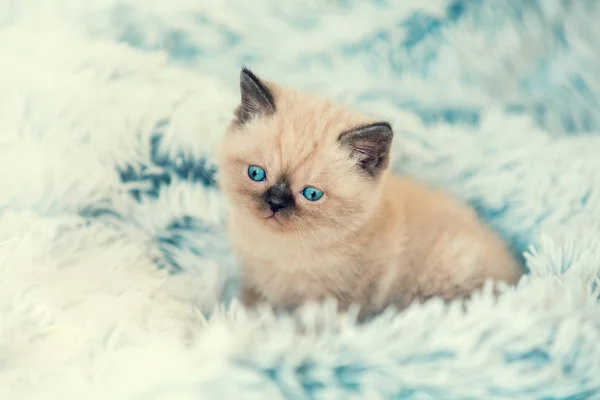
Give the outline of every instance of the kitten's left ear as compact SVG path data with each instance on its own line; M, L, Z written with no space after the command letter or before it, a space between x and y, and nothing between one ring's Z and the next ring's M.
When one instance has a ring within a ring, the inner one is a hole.
M243 68L240 74L241 103L239 107L236 111L236 115L240 123L244 124L257 115L269 116L274 114L276 109L274 97L271 91L259 78L246 68Z
M339 143L344 147L350 150L351 157L356 160L360 168L369 175L373 177L377 176L380 171L387 166L388 159L393 136L393 131L391 125L386 122L379 122L363 126L344 132L338 138Z

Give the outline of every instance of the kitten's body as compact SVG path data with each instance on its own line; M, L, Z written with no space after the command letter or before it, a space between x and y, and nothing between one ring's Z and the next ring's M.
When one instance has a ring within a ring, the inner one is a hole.
M245 69L242 73L242 105L224 141L220 157L221 186L231 200L230 229L233 244L242 265L243 281L243 300L248 306L264 300L279 309L292 309L307 301L336 297L342 309L353 303L361 304L364 314L378 311L392 303L400 307L435 296L449 299L467 296L489 279L513 283L520 277L520 268L500 239L479 221L472 210L444 194L407 179L393 175L387 168L391 135L389 125L376 122L322 99L261 81ZM282 187L283 183L289 187L290 205L275 212L263 200L272 187ZM319 187L325 194L321 200L311 202L302 197L302 189L308 185ZM259 165L267 172L265 181L255 182L247 178L248 165Z

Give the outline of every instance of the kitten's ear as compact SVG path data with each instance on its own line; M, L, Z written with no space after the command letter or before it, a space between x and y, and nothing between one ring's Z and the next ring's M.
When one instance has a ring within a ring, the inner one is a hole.
M241 103L235 113L238 120L242 125L257 115L269 116L274 114L276 110L274 96L268 87L256 76L247 68L243 68L240 74Z
M344 132L338 138L339 143L344 147L350 150L351 156L366 173L373 177L377 176L379 171L386 167L389 157L389 153L393 136L393 131L390 124L386 122L377 122Z

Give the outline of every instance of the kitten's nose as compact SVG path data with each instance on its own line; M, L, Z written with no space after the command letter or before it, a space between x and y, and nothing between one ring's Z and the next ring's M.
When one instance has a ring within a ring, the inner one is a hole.
M283 209L293 206L294 202L293 194L287 181L283 180L272 186L265 192L264 196L264 200L269 206L272 212L277 212Z
M270 207L271 211L276 212L287 207L287 204L280 199L270 199L266 201L268 202L267 203Z

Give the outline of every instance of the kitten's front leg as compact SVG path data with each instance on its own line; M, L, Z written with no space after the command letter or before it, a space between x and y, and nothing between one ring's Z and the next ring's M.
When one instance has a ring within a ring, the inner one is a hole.
M254 308L261 303L265 301L264 297L257 288L251 285L247 284L243 284L241 290L240 296L240 300L245 307L249 309L253 309Z

